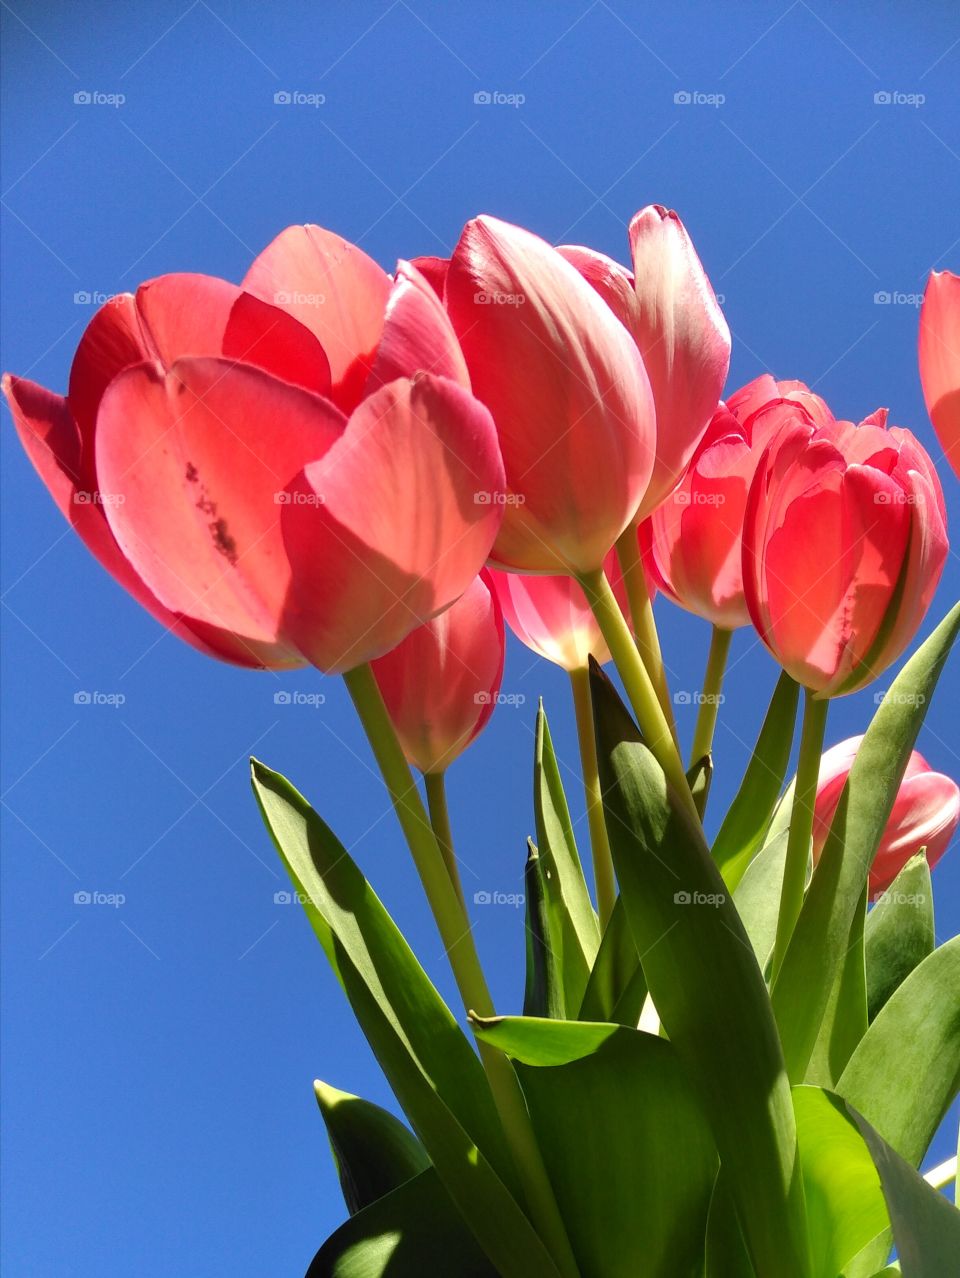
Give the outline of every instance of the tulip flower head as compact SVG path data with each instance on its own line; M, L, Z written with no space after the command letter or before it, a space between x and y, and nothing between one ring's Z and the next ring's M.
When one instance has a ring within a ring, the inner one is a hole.
M942 490L930 458L909 430L887 427L884 409L859 424L831 419L818 421L800 398L774 402L754 417L754 429L771 430L772 440L757 469L748 497L743 536L743 581L746 606L763 642L792 677L819 697L843 695L864 686L896 660L916 632L936 589L948 549Z
M872 899L889 887L909 859L925 848L928 862L932 868L944 854L960 821L960 789L952 779L934 771L918 752L912 752L889 819L883 833L869 874L869 892ZM815 803L813 838L814 860L819 859L846 780L863 737L857 736L844 741L826 751L822 757Z
M498 697L503 672L505 640L502 613L487 570L482 571L453 606L408 634L395 649L372 662L372 668L408 762L425 773L443 772L482 730L491 716Z
M920 317L919 358L921 379L927 408L946 456L955 473L960 477L960 277L948 271L930 273Z

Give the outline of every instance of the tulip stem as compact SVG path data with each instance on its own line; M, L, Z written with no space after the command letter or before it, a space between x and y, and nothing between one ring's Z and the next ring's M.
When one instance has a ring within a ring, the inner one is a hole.
M637 528L632 524L621 536L616 545L616 552L623 579L632 620L632 628L641 657L653 683L665 718L676 745L678 737L652 603L640 553Z
M431 826L462 908L466 914L466 906L454 848L445 787L445 771L424 773L424 782Z
M452 881L426 811L370 665L363 665L345 673L344 679L389 792L438 927L465 1009L485 1018L496 1014L472 937L470 922ZM577 1267L535 1136L517 1076L506 1056L488 1043L478 1042L479 1053L526 1198L530 1218L564 1278L577 1278Z
M598 770L598 761L589 676L587 666L569 671L577 724L587 816L590 833L596 892L601 929L605 929L613 910L616 898L616 886L612 856L605 822Z
M798 764L788 837L783 880L772 964L772 975L774 982L779 973L802 908L813 828L815 802L829 701L816 699L810 690L806 689Z
M690 764L691 768L711 753L721 697L722 684L733 631L713 626L711 640L691 750Z
M678 799L694 822L699 825L700 819L678 750L653 684L611 588L602 570L578 574L577 579L590 605L619 674L647 745L662 768Z

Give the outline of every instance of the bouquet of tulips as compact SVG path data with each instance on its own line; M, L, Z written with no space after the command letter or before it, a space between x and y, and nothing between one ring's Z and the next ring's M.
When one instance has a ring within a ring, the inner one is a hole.
M80 340L65 397L14 376L4 386L24 448L62 511L95 556L161 624L204 652L247 668L313 667L344 678L391 796L462 996L463 1017L448 1008L343 844L291 782L254 759L251 780L260 810L320 943L409 1123L329 1084L315 1084L349 1214L309 1264L310 1278L874 1278L960 1275L960 1214L945 1195L956 1165L918 1172L960 1081L960 939L936 945L929 873L959 821L960 791L912 750L960 623L958 604L904 664L861 736L824 750L829 701L864 687L904 655L929 607L948 551L943 494L933 462L916 438L877 411L854 426L801 383L764 376L723 399L731 335L678 215L651 205L629 224L633 271L587 247L553 247L531 232L484 215L467 224L451 257L400 262L392 278L354 245L316 226L289 227L254 261L241 287L199 274L164 275L103 305ZM537 713L531 831L516 877L527 903L524 1005L496 1012L474 947L445 799L444 774L496 709L503 665L505 622L524 644L569 672L578 729L590 848L578 847L545 712ZM713 736L731 631L751 624L782 670L742 783L711 844L704 835ZM921 319L921 371L929 409L950 464L960 465L960 277L933 275ZM713 626L691 758L682 759L650 600L657 591ZM800 717L797 775L787 777Z

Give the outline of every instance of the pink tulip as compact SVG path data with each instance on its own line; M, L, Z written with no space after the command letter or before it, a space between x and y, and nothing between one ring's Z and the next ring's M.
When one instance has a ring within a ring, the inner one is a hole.
M886 428L886 410L880 410L858 426L846 421L816 421L802 401L789 398L770 405L754 418L754 428L777 432L756 471L748 499L743 533L743 580L747 608L763 642L794 679L823 698L850 693L870 682L901 654L919 626L938 583L948 548L942 491L930 458L909 430Z
M960 789L952 779L934 771L919 753L913 751L869 874L869 891L872 899L888 888L908 860L924 847L931 869L944 854L960 821ZM862 736L843 741L824 753L821 760L814 815L813 848L815 862L819 858Z
M653 473L636 515L641 520L669 495L689 462L716 409L728 371L731 345L730 333L705 272L679 216L659 205L648 205L631 220L629 235L634 269L632 273L604 255L576 245L559 249L592 285L631 334L643 358L656 406L657 431L656 460Z
M596 570L634 515L646 490L654 462L655 418L649 384L639 353L626 331L572 266L557 251L532 233L487 216L466 225L449 265L445 285L446 306L463 349L475 393L495 416L507 482L505 518L491 560L500 567L523 571L557 572Z
M927 408L948 461L960 477L960 277L948 271L930 273L920 318L919 357L921 379Z
M750 623L743 591L741 539L748 492L757 466L777 426L777 415L758 411L785 397L802 403L818 421L833 419L824 403L800 382L776 382L767 374L739 390L718 407L678 486L640 528L641 543L651 576L670 599L722 629L733 629Z
M313 319L300 279L289 282L285 311L227 283L201 276L166 276L100 310L80 343L66 400L18 378L4 383L25 448L59 504L90 548L128 590L169 628L211 654L249 666L285 667L311 661L325 671L346 670L390 649L418 624L455 602L485 561L502 520L503 469L491 416L468 392L468 374L451 326L434 291L415 269L403 263L381 296L376 326L363 300L350 311L346 279L334 286L330 261L326 286L341 322L334 360L292 311ZM330 396L357 402L348 417ZM357 289L368 271L353 265ZM358 343L352 360L344 354L347 340ZM343 246L348 263L360 252Z
M407 760L424 773L442 773L480 732L491 716L499 692L504 662L504 631L502 614L487 571L483 570L451 608L414 630L396 647L371 665Z
M595 618L578 583L569 576L527 575L493 570L490 574L506 622L518 639L534 652L570 672L586 668L590 655L603 665L611 659ZM626 595L615 552L610 552L603 566L623 611L628 615Z

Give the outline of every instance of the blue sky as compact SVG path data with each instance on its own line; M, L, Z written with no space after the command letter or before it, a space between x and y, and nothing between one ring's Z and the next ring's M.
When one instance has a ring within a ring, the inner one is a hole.
M4 0L4 366L62 391L91 300L170 270L199 270L239 281L251 259L284 225L314 220L358 242L389 270L398 256L449 252L465 219L484 210L527 225L553 241L582 241L623 259L629 215L653 200L677 208L694 237L735 333L731 387L765 370L811 382L840 415L858 419L882 403L939 457L915 371L916 298L931 267L958 267L960 22L952 5L770 4L485 3L288 3L271 10L244 0L91 5ZM167 635L120 591L70 534L20 451L7 417L3 427L4 811L6 1272L13 1278L45 1274L297 1274L343 1213L310 1085L314 1076L387 1103L386 1088L298 908L273 900L286 886L248 791L246 757L252 750L303 788L351 849L448 998L455 997L425 905L341 684L309 672L280 676L239 672L205 659ZM536 696L544 694L561 755L574 768L577 750L564 676L511 642L503 689L527 701L502 708L449 780L466 890L518 891L525 837L531 828L530 771ZM737 783L777 672L750 632L737 634L717 742L714 821ZM517 1008L522 994L522 921L509 907L476 909L476 935L500 1008ZM674 689L696 689L706 652L707 626L661 603L657 611ZM932 765L960 776L955 722L960 668L954 661L920 742ZM935 876L941 939L960 926L960 859L955 848ZM832 706L829 742L862 730L873 708L873 689ZM952 555L923 634L958 595L960 568ZM276 705L281 691L323 693L322 705ZM76 891L124 896L123 904L75 906ZM324 95L322 105L275 103L275 94ZM75 704L77 692L101 693L121 704ZM951 514L960 501L956 478L943 474ZM933 1152L950 1154L957 1122ZM694 711L678 708L688 740Z

